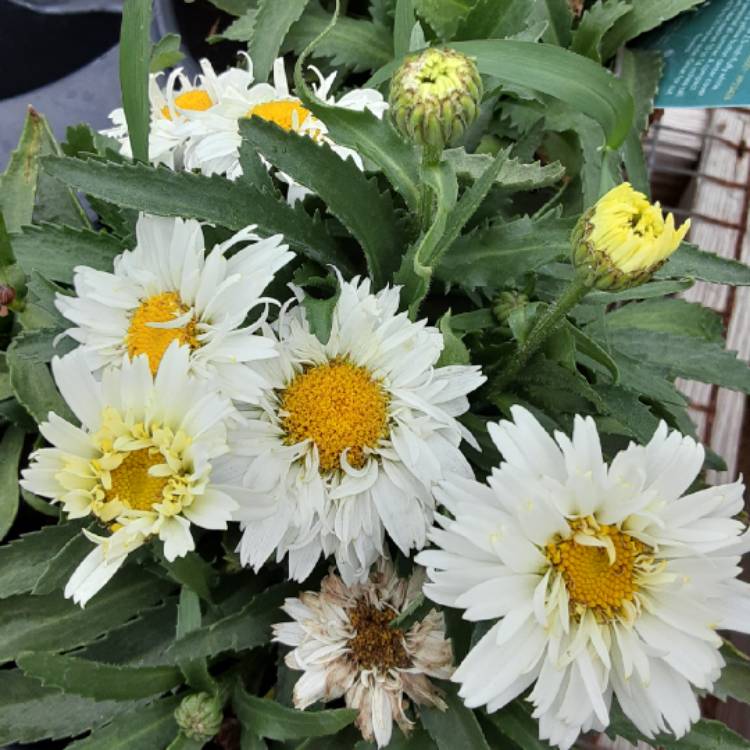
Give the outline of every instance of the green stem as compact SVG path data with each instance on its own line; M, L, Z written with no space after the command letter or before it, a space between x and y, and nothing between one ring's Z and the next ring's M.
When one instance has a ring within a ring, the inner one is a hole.
M426 180L422 179L422 183L420 187L419 212L420 229L423 234L427 232L433 223L434 217L434 209L435 197L431 188L428 184ZM442 148L426 145L422 149L422 167L432 167L438 165L442 158Z
M515 380L530 358L554 331L560 322L586 295L592 287L590 279L587 274L577 274L554 304L543 314L535 324L524 342L518 346L508 365L491 384L492 393L500 393L511 383Z

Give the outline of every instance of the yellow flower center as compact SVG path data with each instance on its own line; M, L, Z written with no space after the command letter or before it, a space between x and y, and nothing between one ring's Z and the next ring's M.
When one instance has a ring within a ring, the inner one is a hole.
M205 111L209 109L213 106L213 102L208 93L202 89L196 89L182 93L174 99L175 108L193 111ZM162 116L168 120L172 119L171 113L168 106L164 106L161 111Z
M296 100L281 100L265 102L257 105L248 111L246 117L257 116L267 121L275 123L286 131L297 130L300 128L311 113Z
M170 328L154 327L153 323L167 323L186 313L189 308L183 305L178 294L174 292L164 292L152 296L142 301L141 305L133 313L126 338L128 353L131 358L143 354L147 354L152 375L156 373L165 351L174 340L179 341L180 345L189 345L193 350L200 346L197 336L197 323L193 318L183 326Z
M339 467L341 454L348 449L347 458L350 465L360 469L366 461L365 448L375 448L388 433L388 396L380 383L375 380L367 369L342 359L335 359L328 363L312 367L297 375L280 396L280 410L287 443L294 444L307 439L311 440L318 448L321 470L329 471Z
M116 500L134 510L149 511L156 503L163 501L163 491L168 483L168 478L153 476L148 473L151 467L164 463L164 458L160 452L148 448L144 448L126 454L120 465L109 473L111 486L106 491L106 501Z
M404 634L400 629L388 627L396 613L389 609L380 610L362 598L349 613L350 623L355 635L348 641L348 646L358 667L363 670L377 669L384 672L393 668L406 669L412 664L404 646Z
M639 569L651 560L648 547L638 540L614 526L599 525L592 519L583 519L570 523L575 534L570 538L550 543L546 548L547 558L562 575L568 592L571 613L580 618L588 610L592 611L599 621L609 621L622 614L629 604L633 602L639 589L638 578Z

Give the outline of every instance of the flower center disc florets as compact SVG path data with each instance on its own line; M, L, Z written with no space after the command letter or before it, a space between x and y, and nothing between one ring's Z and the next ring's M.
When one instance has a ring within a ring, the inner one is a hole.
M101 453L100 457L91 460L85 465L71 464L68 470L77 476L92 480L89 490L79 489L89 495L92 511L105 524L128 511L157 512L163 515L174 516L193 503L195 490L206 478L195 476L191 462L185 460L185 452L192 442L190 437L180 430L176 432L163 425L152 423L148 425L142 422L132 423L116 409L108 406L103 412L101 429L93 436L94 445Z
M299 129L311 113L298 100L279 100L260 103L249 110L246 117L256 116L268 121L276 124L287 132Z
M163 501L163 491L169 482L167 477L152 476L148 472L151 467L164 463L164 457L157 451L147 448L143 448L127 454L118 467L110 472L110 487L105 492L107 501L118 500L132 509L148 511L157 503Z
M374 449L388 433L388 396L381 384L373 378L368 370L343 359L335 359L327 363L311 367L296 376L280 396L280 409L282 416L282 425L288 445L310 439L317 447L321 471L329 471L339 468L342 454L346 451L348 463L355 468L362 468L366 461L366 449Z
M651 551L646 545L614 526L600 525L590 518L577 520L570 523L574 535L570 538L550 543L546 548L547 557L556 570L562 574L569 597L571 614L578 619L587 611L592 611L598 621L609 621L627 614L634 609L638 585L639 572L652 562Z
M213 101L207 92L202 89L194 89L183 93L177 96L174 101L175 108L193 111L205 111L209 109L213 106ZM162 116L168 120L172 119L171 113L168 106L164 106L161 111Z
M349 641L348 645L359 668L363 670L378 670L384 672L392 668L405 669L410 666L410 660L404 645L404 633L396 628L388 628L396 613L389 609L378 610L371 602L360 599L349 613L350 623L355 634Z
M164 292L146 298L134 312L132 316L126 338L129 357L133 357L143 354L147 354L152 374L156 374L162 357L171 343L176 340L182 345L188 345L192 349L198 348L200 344L197 338L197 322L192 318L184 326L167 328L153 327L153 323L167 323L188 312L189 308L182 303L177 292Z

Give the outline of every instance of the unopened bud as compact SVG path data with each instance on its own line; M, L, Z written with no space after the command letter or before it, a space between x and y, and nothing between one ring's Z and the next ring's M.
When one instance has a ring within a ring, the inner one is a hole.
M493 303L493 312L497 320L502 324L506 323L509 317L514 310L524 307L528 304L529 300L525 294L517 291L503 291L496 299Z
M404 137L420 145L441 149L456 142L475 120L478 114L483 91L482 81L475 64L469 57L450 49L430 48L407 58L393 76L389 104L394 124Z
M190 739L207 741L215 736L221 727L223 719L222 705L219 698L208 693L202 692L186 696L175 711L175 718L182 733Z

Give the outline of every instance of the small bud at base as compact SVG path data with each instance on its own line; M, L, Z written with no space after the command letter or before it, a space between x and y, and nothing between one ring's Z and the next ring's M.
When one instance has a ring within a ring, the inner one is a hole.
M223 719L223 713L221 703L217 696L202 692L186 696L175 711L175 718L180 729L184 735L190 739L207 741L215 736L221 727Z

